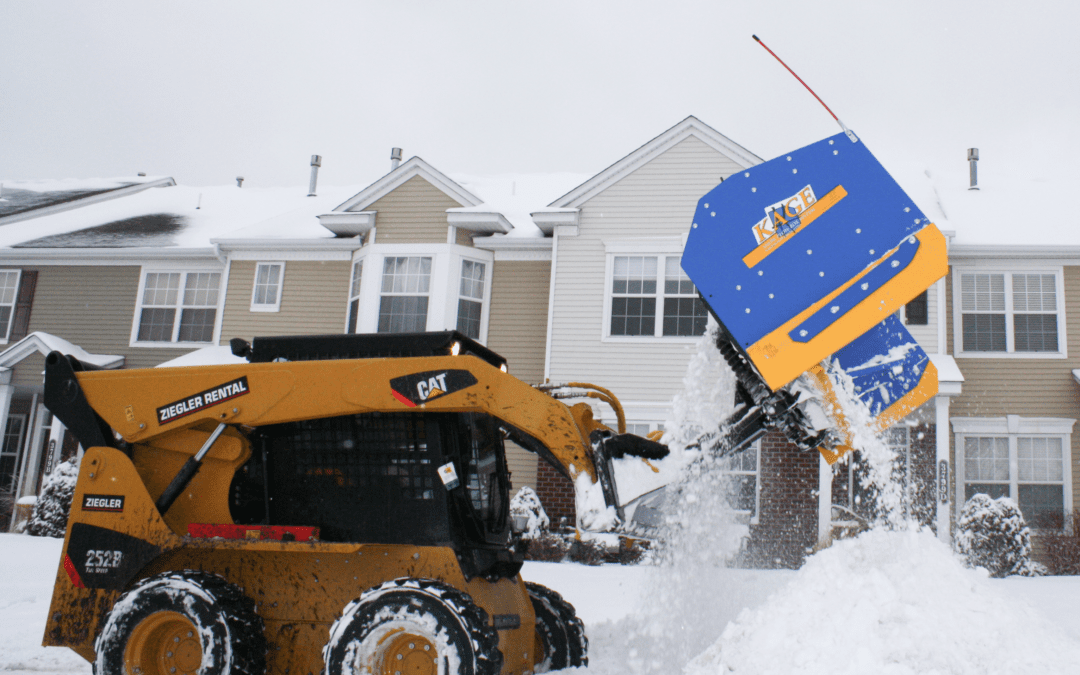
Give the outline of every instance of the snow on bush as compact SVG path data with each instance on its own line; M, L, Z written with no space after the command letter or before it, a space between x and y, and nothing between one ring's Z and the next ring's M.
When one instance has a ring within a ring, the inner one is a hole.
M63 538L65 534L72 501L79 470L79 462L75 456L60 464L46 478L40 495L36 502L26 531L31 535Z
M526 539L534 540L539 538L550 526L550 520L545 511L539 498L531 487L525 486L518 491L513 498L510 505L511 517L521 516L527 518L527 524L523 536Z
M1012 499L1005 497L993 499L984 494L976 494L963 505L957 522L956 549L970 567L983 567L994 577L1000 578L1012 575L1035 576L1044 573L1042 566L1032 562L1030 556L1032 548L1029 530L1019 509Z
M868 673L978 675L989 673L1073 673L1080 658L1080 645L1030 605L1015 601L981 569L968 569L928 530L891 531L880 526L853 539L843 540L809 558L790 583L757 608L743 611L722 633L718 640L689 664L684 675L720 675L725 673L863 675Z

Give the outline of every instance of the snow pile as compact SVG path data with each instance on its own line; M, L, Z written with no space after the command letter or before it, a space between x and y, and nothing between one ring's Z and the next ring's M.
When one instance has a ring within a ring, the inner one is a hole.
M956 546L957 552L973 567L982 567L994 577L1004 577L1012 575L1036 576L1046 571L1041 565L1031 562L1030 557L1032 549L1030 532L1016 503L1007 496L992 500L987 494L976 494L964 504L957 521Z
M842 674L887 673L891 675L939 673L980 675L995 672L1071 672L1080 658L1080 647L1030 606L1010 599L990 582L985 571L967 569L930 532L875 529L855 539L841 541L810 558L789 585L756 609L745 611L723 633L717 642L687 666L686 675L712 675L716 673L815 673Z
M73 457L67 461L60 464L46 477L41 494L35 503L27 528L29 535L62 538L65 534L79 470L79 462Z
M525 486L520 489L511 500L510 507L511 517L523 517L528 520L523 534L523 538L534 540L539 538L543 532L549 528L550 520L545 511L540 500L532 488Z

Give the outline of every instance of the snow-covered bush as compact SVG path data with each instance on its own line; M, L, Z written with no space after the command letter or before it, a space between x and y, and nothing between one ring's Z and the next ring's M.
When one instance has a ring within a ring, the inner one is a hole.
M520 489L513 498L510 505L510 511L511 517L524 517L528 519L523 536L526 539L534 540L539 539L542 533L548 530L550 524L550 520L545 511L539 498L531 487L525 486Z
M1045 546L1048 573L1055 575L1080 575L1080 509L1073 511L1072 518L1073 527L1071 535L1067 528L1063 527L1057 532L1046 534L1041 537Z
M986 494L976 494L963 505L957 523L956 549L971 567L981 567L986 569L992 577L1004 577L1012 575L1037 576L1045 572L1045 568L1030 560L1031 546L1030 532L1019 509L1014 501L1006 497L992 499Z
M27 529L28 533L35 536L43 536L64 538L79 469L79 461L73 457L67 461L60 464L46 478L40 495L35 504Z

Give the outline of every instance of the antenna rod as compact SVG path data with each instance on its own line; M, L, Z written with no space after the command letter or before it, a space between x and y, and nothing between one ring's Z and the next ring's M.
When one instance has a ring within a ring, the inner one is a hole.
M811 88L777 55L763 42L756 35L752 35L753 39L759 43L764 48L800 82L828 112L838 123L846 135L854 142L856 142L854 135L837 116Z

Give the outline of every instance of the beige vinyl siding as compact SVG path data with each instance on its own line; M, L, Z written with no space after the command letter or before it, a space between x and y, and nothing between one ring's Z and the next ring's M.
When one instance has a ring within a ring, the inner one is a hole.
M232 337L241 337L249 340L255 336L335 334L344 332L352 262L346 261L286 261L281 294L280 312L252 312L250 308L257 261L232 261L230 269L220 344L227 344Z
M457 228L455 243L462 246L473 247L474 245L472 237L474 233L472 231L462 228Z
M422 243L446 244L448 236L447 209L465 206L449 197L420 176L414 176L391 192L365 208L364 211L377 211L375 244Z
M928 325L905 325L908 330L925 352L930 353L938 353L937 298L937 283L928 289L927 298Z
M1027 417L1050 417L1080 419L1080 385L1073 379L1072 370L1080 367L1080 266L1065 266L1064 271L1064 296L1068 359L1003 358L955 358L965 379L960 396L951 400L950 417L1000 417L1011 414ZM1072 430L1072 470L1074 507L1080 507L1080 422ZM952 288L953 275L951 267L947 291L949 354L953 353Z
M538 461L543 461L535 454L524 449L510 441L505 441L507 465L511 475L511 495L515 494L520 489L527 486L535 490L538 470Z
M640 237L675 236L688 232L697 201L725 177L740 169L739 165L692 135L647 163L583 205L580 218L579 237L559 237L553 319L550 376L553 381L588 381L611 389L622 401L646 401L667 405L681 386L694 345L686 340L665 344L657 341L638 343L602 342L605 293L606 240Z
M136 265L124 266L44 266L36 268L39 272L31 312L29 332L42 331L67 340L92 353L125 356L125 368L151 367L189 352L195 348L146 348L129 346L136 305L141 268ZM39 367L31 378L33 386L41 386L41 371ZM29 357L16 368L16 373L32 368Z
M543 378L551 261L503 261L495 260L492 276L487 346L507 359L509 372L519 379L531 384L541 383Z

